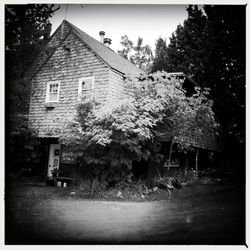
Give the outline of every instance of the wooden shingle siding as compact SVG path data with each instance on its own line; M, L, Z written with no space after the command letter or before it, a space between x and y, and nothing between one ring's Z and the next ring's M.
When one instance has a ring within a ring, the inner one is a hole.
M51 37L43 50L37 55L35 60L30 64L28 69L25 73L26 76L31 78L35 76L35 75L39 69L53 53L60 44L66 39L69 34L71 30L69 25L65 24L63 28L63 35L62 32L61 25Z
M37 54L35 58L32 62L28 67L24 73L25 78L27 83L27 93L25 98L22 104L23 108L21 112L22 113L28 115L30 102L29 104L30 96L32 91L31 84L32 79L43 65L54 52L56 49L67 37L71 31L71 29L69 25L65 23L64 27L63 28L63 35L62 32L61 25L51 37L43 49Z
M124 86L124 82L123 75L118 73L111 69L110 68L109 77L109 101L114 102L118 101L125 97L126 97Z
M223 138L214 134L209 134L211 135L204 135L202 139L196 138L195 139L193 145L198 148L200 148L207 149L213 151L223 151L224 148L223 143Z
M36 76L32 80L32 89L30 101L30 110L29 112L31 124L38 132L39 137L57 137L61 127L68 121L73 119L75 115L78 98L78 93L79 79L81 78L94 76L94 96L98 102L104 103L107 101L109 88L109 67L93 53L89 50L87 46L82 43L76 38L74 34L70 34L60 46L56 50L53 54L40 69ZM60 81L59 102L53 103L53 107L46 107L46 93L47 83L51 81ZM65 45L71 50L69 51L65 50Z

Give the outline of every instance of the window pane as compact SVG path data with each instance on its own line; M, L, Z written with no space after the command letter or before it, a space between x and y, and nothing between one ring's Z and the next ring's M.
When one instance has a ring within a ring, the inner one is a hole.
M57 101L57 93L49 93L49 101Z
M49 83L48 84L48 92L46 94L46 102L57 102L58 100L59 94L58 96L59 92L59 83L53 82Z
M57 93L58 88L58 84L54 84L53 87L53 93Z
M83 79L81 83L81 90L80 95L83 100L91 99L93 96L93 82L92 78L88 79Z
M90 79L88 80L84 80L86 81L82 82L82 90L88 90L92 89L92 80Z
M49 89L49 93L57 93L58 91L58 84L50 84Z
M82 91L86 90L86 83L84 82L82 82Z

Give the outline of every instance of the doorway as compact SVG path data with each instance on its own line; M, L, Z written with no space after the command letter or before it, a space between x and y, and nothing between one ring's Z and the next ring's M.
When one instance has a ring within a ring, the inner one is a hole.
M54 172L55 173L58 172L59 168L60 160L60 145L58 144L50 144L49 155L48 166L48 170L47 175L48 177L52 177Z

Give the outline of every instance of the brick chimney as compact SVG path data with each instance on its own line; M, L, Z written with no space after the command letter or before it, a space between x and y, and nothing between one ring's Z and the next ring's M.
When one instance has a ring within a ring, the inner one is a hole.
M111 43L112 40L109 38L104 38L104 44L108 47L110 47Z
M100 31L99 34L100 38L100 42L103 43L104 41L105 32L104 31Z

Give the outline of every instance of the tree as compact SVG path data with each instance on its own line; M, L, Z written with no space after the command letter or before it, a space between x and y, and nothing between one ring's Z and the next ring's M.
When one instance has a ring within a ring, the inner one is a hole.
M30 4L26 5L5 5L5 78L6 96L6 124L5 129L7 136L7 158L9 165L8 170L20 171L23 168L29 169L35 167L39 156L39 143L36 137L36 132L30 129L27 117L22 115L25 113L27 114L30 85L30 81L25 74L27 67L32 61L35 55L39 52L41 48L48 40L51 30L51 24L49 19L56 10L53 5L37 4Z
M39 167L41 152L40 142L37 140L37 136L36 131L30 129L28 118L21 116L18 117L15 117L10 125L11 134L8 137L8 152L7 150L8 155L7 159L8 165L8 170L5 172L14 172L24 174L44 174L43 171L40 171Z
M207 131L213 130L215 124L212 109L212 104L199 89L192 97L186 97L185 92L182 87L182 83L165 72L161 73L142 76L139 80L135 78L128 78L126 82L126 89L129 89L127 97L109 106L99 106L94 101L81 102L78 107L76 119L63 130L60 137L60 141L70 153L72 152L88 165L92 165L93 169L97 170L111 180L116 176L117 180L126 180L130 173L133 161L146 160L150 158L156 161L162 160L162 155L159 154L160 145L157 141L157 135L163 132L175 137L181 151L182 150L192 150L193 136L201 136Z
M162 51L167 59L167 64L162 68L169 72L183 72L194 80L199 86L210 88L210 98L215 102L213 107L216 118L221 124L222 130L226 140L226 149L229 155L235 158L229 160L235 166L240 166L244 158L245 136L245 58L246 51L245 46L246 31L245 16L245 6L221 5L207 6L200 9L196 6L191 6L187 7L188 17L184 22L183 25L179 25L176 30L172 35L166 52ZM153 65L157 64L156 57ZM158 71L158 68L153 69Z
M221 119L225 131L229 134L233 134L237 139L240 144L244 144L245 118L245 62L246 56L245 43L246 34L245 13L245 6L206 6L204 7L208 20L208 29L209 35L208 46L211 49L208 51L207 70L205 76L207 78L206 85L211 87L211 94L214 98L216 112Z
M53 5L37 4L30 4L26 5L5 5L5 35L6 75L6 87L9 94L9 101L11 105L11 112L18 107L21 107L23 100L27 99L28 85L24 77L24 73L27 67L31 62L36 54L40 51L41 48L48 39L51 31L51 24L49 19L56 10ZM18 112L19 109L14 111Z
M127 35L121 37L122 40L121 43L123 47L122 50L118 50L118 53L122 56L130 61L138 67L146 72L149 72L152 66L152 62L153 56L151 49L149 45L142 45L144 40L140 37L138 37L137 44L133 47L133 42L129 39Z
M204 79L205 66L204 65L204 60L206 53L206 43L208 36L206 27L207 27L206 17L202 12L197 6L189 6L187 9L188 14L188 18L185 20L183 25L178 25L176 31L172 35L170 39L170 43L167 50L168 63L164 69L168 72L183 72L189 76L195 81L200 84L202 84Z
M165 70L167 67L168 60L167 47L166 40L160 37L156 42L155 56L153 62L151 71L153 72L162 71L160 70Z
M206 80L206 85L211 88L211 96L214 100L214 106L216 114L222 124L222 128L226 136L227 151L227 156L225 160L235 171L235 173L241 174L244 179L244 172L242 167L245 163L245 90L246 78L245 79L246 70L246 6L220 5L204 6L208 21L208 28L209 38L207 42L210 49L207 54L207 60L205 76Z
M133 42L130 40L129 39L127 35L125 35L121 37L121 43L123 47L121 50L118 50L118 53L126 59L129 60L131 52L133 49Z

